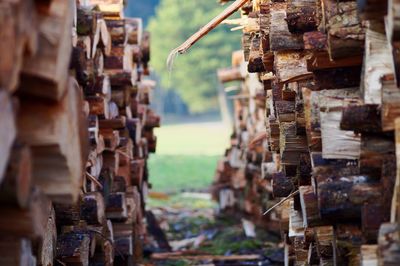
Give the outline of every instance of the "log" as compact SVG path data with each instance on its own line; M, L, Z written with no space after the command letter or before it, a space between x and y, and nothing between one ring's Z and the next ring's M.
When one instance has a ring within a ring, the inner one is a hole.
M396 117L400 116L400 92L395 83L393 74L383 78L382 95L381 117L382 123L382 131L393 131L395 128L395 121Z
M65 85L68 79L68 71L70 55L72 50L71 43L71 30L73 14L72 6L68 1L60 0L53 0L49 5L46 12L39 14L39 48L37 53L33 57L25 59L22 73L22 77L20 87L20 91L27 94L57 100L61 100L67 88Z
M96 76L91 79L88 80L88 84L84 87L84 91L85 95L94 95L98 94L102 95L106 98L104 99L110 100L111 96L111 89L110 78L106 75L99 75L101 76Z
M111 99L119 108L119 109L123 111L124 107L126 109L129 104L131 95L130 96L130 91L127 89L123 89L125 90L113 90L111 94ZM129 107L128 110L130 110ZM128 114L125 115L128 116Z
M294 186L293 182L290 177L287 177L284 173L280 172L272 175L272 185L273 193L274 197L285 197L289 195L294 190Z
M296 132L290 132L292 126L294 130L296 130L295 123L291 124L292 123L281 123L281 133L280 141L281 161L284 166L290 165L295 165L294 169L297 173L297 166L300 160L301 154L308 151L306 136L296 135ZM287 171L286 174L290 175Z
M400 59L399 55L400 47L400 18L398 14L398 10L400 6L399 1L395 0L391 0L393 1L388 1L388 13L386 27L386 32L388 37L388 41L391 43L393 60L395 73L396 77L397 85L399 88L400 82Z
M118 130L108 129L101 129L100 131L100 135L103 137L105 145L105 150L112 152L116 150L116 149L120 143L120 139L119 132ZM117 170L118 168L116 165L115 169Z
M56 219L57 225L57 227L67 226L73 225L77 225L81 219L80 214L80 209L79 200L78 203L74 204L57 204L59 203L54 204L54 209L56 214L57 220Z
M383 20L383 19L387 14L388 9L388 5L387 1L371 0L367 0L363 1L357 1L357 4L358 12L360 15L361 19L366 20Z
M39 190L34 190L31 195L29 201L29 206L25 209L21 209L5 205L0 207L0 212L2 213L2 217L0 220L0 234L3 236L11 236L24 238L28 238L34 240L43 238L45 234L45 229L51 209L51 203Z
M360 260L361 266L376 265L378 265L377 250L378 249L377 245L363 245L361 246L360 255Z
M137 220L138 214L140 207L140 200L136 200L141 197L140 196L137 187L131 186L130 186L125 189L126 192L127 210L128 217L126 223L131 224L137 224L141 222Z
M317 52L313 52L312 56L308 59L307 60L307 70L309 71L313 71L325 69L340 68L347 68L352 67L361 66L363 61L363 57L361 56L350 56L348 57L331 60L328 53L324 51L319 51ZM359 79L359 75L357 78Z
M389 222L388 216L385 217L385 212L384 205L380 202L373 203L366 203L363 205L361 210L362 230L365 241L375 242L378 236L378 232L381 225L385 222Z
M400 259L400 247L399 238L400 240L399 231L399 227L398 223L385 223L380 226L378 241L378 257L379 265L395 265Z
M309 32L305 32L303 35L304 49L307 50L319 51L323 51L327 49L327 36L325 33L318 31L311 31Z
M314 227L314 233L316 240L317 252L320 259L320 265L335 265L336 261L336 248L334 236L334 230L332 226L320 226L318 227Z
M0 185L0 200L1 204L23 208L27 208L28 204L32 187L32 161L31 150L25 145L16 142L13 146L10 157L6 172L5 171L4 179Z
M366 174L377 179L381 178L383 163L386 155L395 154L395 144L392 137L387 137L376 135L367 134L363 134L361 138L361 149L359 161L360 174Z
M343 58L348 56L352 56L362 54L363 50L365 34L357 15L357 8L356 1L338 2L334 0L323 0L324 11L323 15L325 24L328 32L328 51L331 59Z
M124 19L107 19L106 22L107 27L110 33L112 44L114 46L124 45L126 40L126 36L125 21Z
M310 265L318 265L319 263L319 259L318 255L317 248L316 244L311 243L309 246L307 259L307 263Z
M219 81L223 83L240 80L239 81L244 79L243 75L240 69L240 67L236 67L232 68L224 68L218 69L217 74Z
M131 256L134 254L133 239L134 234L132 225L128 224L118 223L113 224L114 234L115 241L114 241L116 248L119 252L117 253L119 257L124 256Z
M107 119L111 118L109 116L109 106L105 97L101 96L87 96L86 95L85 100L89 102L90 112L91 115L96 115L101 117L102 118Z
M302 50L304 47L303 39L301 34L292 34L289 30L288 25L286 21L287 16L286 15L285 5L279 4L275 4L271 6L270 17L271 15L270 24L270 32L269 36L270 40L270 46L272 51L293 50Z
M22 238L18 238L2 237L0 241L0 265L22 265L33 266L37 263L36 259L33 255L32 244L28 239Z
M263 72L266 70L265 69L262 56L260 52L260 37L259 35L255 35L252 39L250 48L249 61L247 67L248 72L251 73Z
M330 219L331 222L338 221L338 222L342 221L359 220L361 217L361 208L363 204L376 202L380 200L382 188L379 184L371 183L371 179L365 176L350 176L346 177L342 177L329 179L325 181L319 181L317 190L318 198L318 204L321 216L324 219Z
M97 26L96 24L96 30L92 37L93 41L92 42L92 56L90 57L94 58L97 51L99 51L101 47L105 55L110 55L112 45L110 33L109 32L106 25L103 14L99 12L95 12Z
M287 7L286 11L287 15L286 21L287 21L289 31L292 33L302 33L311 31L316 30L318 24L316 14L316 2L311 0L312 1L306 0L292 0L287 3Z
M103 129L112 129L116 130L123 129L126 127L126 117L122 116L121 117L112 119L109 119L99 120L99 126L101 132L102 130Z
M301 212L295 209L295 204L294 199L290 199L292 200L289 200L290 204L289 215L289 226L288 237L292 239L296 237L304 237L304 233L303 220L301 214Z
M305 264L307 263L308 255L308 247L305 248L305 241L304 237L300 236L302 237L295 237L292 244L294 248L295 257L296 261L296 264Z
M350 105L346 107L342 111L342 116L340 124L340 130L352 130L358 132L367 132L376 133L382 131L381 118L381 111L378 105L374 104L366 104L362 105Z
M309 153L308 151L300 154L300 155L299 161L297 169L298 183L299 186L306 186L311 185L311 175L312 171L311 158Z
M315 226L320 224L320 217L318 205L318 201L317 196L312 186L300 186L299 189L300 200L301 204L301 208L303 220L303 224L304 228Z
M396 156L395 154L391 154L389 155L385 155L383 159L382 168L381 181L383 193L383 197L382 200L385 212L385 220L387 216L388 217L390 217L386 220L390 221L391 210L394 191L395 184L396 180Z
M149 62L151 58L150 55L151 55L150 50L150 41L151 37L149 32L145 31L143 34L140 49L141 47L141 51L142 55L141 61L143 65L143 73L144 75L148 75L150 74L148 68L148 62Z
M127 219L127 210L125 193L123 192L117 192L115 193L111 193L109 196L106 206L106 215L107 219L109 219L117 221L122 221Z
M302 90L302 94L304 105L304 112L305 128L309 147L311 151L321 151L322 149L320 127L320 120L318 104L318 92L313 92L305 86Z
M18 120L19 138L31 147L33 158L33 178L34 184L38 185L53 201L67 203L75 201L79 193L80 181L82 177L83 161L86 147L82 145L85 136L81 136L80 128L84 128L84 121L82 115L82 105L80 93L80 89L75 80L70 79L68 84L65 84L67 88L67 92L63 97L60 102L45 102L34 99L25 99L21 101L21 109L18 115Z
M47 221L45 228L45 234L43 240L41 240L39 244L38 261L38 265L43 266L49 266L53 265L53 260L54 262L57 240L56 220L56 216L53 206L49 215Z
M290 125L289 124L294 126L295 124L289 122L294 122L295 120L295 102L293 101L275 101L275 106L278 119L280 123L283 123ZM281 131L283 127L281 124L281 125ZM296 128L292 129L295 130L295 129Z
M10 97L6 91L0 91L0 119L2 126L3 130L0 131L0 145L3 151L0 156L0 184L3 179L10 156L11 151L13 143L17 133L16 131L15 118L13 105Z
M76 27L77 31L77 34L83 36L90 36L95 33L96 29L96 20L92 9L82 6L78 6L77 11L77 23Z
M71 233L66 233L59 236L57 240L57 249L56 259L65 264L70 265L78 265L85 266L89 265L89 256L90 236L87 234L78 233L70 232Z
M355 223L351 224L348 223L344 224L337 224L335 227L335 244L337 248L337 253L338 257L337 264L338 265L346 264L351 265L359 263L360 259L360 248L363 242L363 237L362 232L358 224Z
M397 165L395 184L393 191L393 195L391 207L391 217L390 222L394 223L395 222L397 221L400 216L400 176L399 165L400 151L398 147L398 143L400 143L400 118L396 118L395 123L395 134L396 156L396 167Z
M112 188L112 192L122 192L126 191L127 186L126 183L126 177L122 176L115 176L114 179Z
M314 75L316 87L319 90L328 90L337 89L358 87L360 84L361 66L356 66L354 67L332 68L328 69L324 69L313 71Z
M360 171L358 167L358 160L338 159L324 159L321 152L311 152L311 158L313 170L313 176L314 181L318 183L321 178L323 182L328 176L349 176L358 175Z
M400 5L400 2L397 0L392 0L387 2L388 4L388 8L387 27L386 31L388 35L388 38L389 42L398 41L400 40L400 17L398 13L398 9ZM397 70L397 65L396 68Z
M358 90L354 89L342 89L340 90L327 90L319 92L319 102L321 122L322 148L323 157L327 159L356 159L359 157L360 149L360 138L351 131L346 131L340 130L340 125L342 114L342 110L345 104L344 100L358 102Z
M112 87L114 88L116 87L131 86L135 83L132 76L132 73L127 71L115 70L112 71L108 70L106 72L110 78L110 82Z
M25 1L15 1L4 3L3 2L0 8L0 26L2 30L0 34L0 38L2 41L0 45L1 54L0 71L0 87L12 93L17 89L20 81L19 76L23 66L24 58L29 58L37 52L38 46L38 15L35 9L34 1L30 0Z
M81 219L85 220L89 225L101 225L103 222L105 218L105 206L104 199L101 193L99 192L89 192L91 193L86 193L82 198L80 206L80 213Z
M382 104L382 95L381 93L383 85L381 80L385 75L393 74L392 63L392 58L386 36L384 32L384 27L383 23L369 22L366 32L365 43L365 58L364 62L361 87L364 97L364 102L367 104Z
M127 49L130 49L126 46L113 46L109 55L105 56L104 61L104 69L109 70L122 69L127 71L132 70L128 67L129 65L132 60L133 59L129 58L129 54Z
M307 54L299 52L291 52L284 51L275 53L274 68L276 72L277 77L280 82L286 82L289 80L305 75L312 74L307 71L306 58Z
M127 34L127 40L128 44L133 45L140 45L141 39L142 41L143 29L143 23L141 18L125 18L125 30Z

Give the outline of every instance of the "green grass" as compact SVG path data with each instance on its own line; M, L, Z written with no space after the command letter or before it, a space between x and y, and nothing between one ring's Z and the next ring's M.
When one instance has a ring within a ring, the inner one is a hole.
M229 128L225 127L222 123L197 123L195 124L184 124L163 126L156 130L157 140L157 150L156 154L151 155L149 161L150 181L153 185L153 190L155 191L172 193L184 190L207 188L212 182L218 160L220 159L229 143Z
M202 199L190 197L184 197L182 193L177 193L172 195L167 199L156 199L149 197L147 200L146 205L150 207L169 206L173 208L182 209L189 209L193 208L197 210L204 209L215 208L217 207L217 203L215 201L206 199Z
M170 193L179 192L183 190L198 189L203 189L209 186L213 179L217 163L220 156L198 155L157 155L150 157L149 164L150 178L154 191L166 192Z

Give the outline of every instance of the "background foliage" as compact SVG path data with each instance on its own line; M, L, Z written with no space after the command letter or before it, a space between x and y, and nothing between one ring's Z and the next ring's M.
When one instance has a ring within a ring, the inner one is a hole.
M185 55L178 56L175 61L172 73L167 70L166 63L166 59L171 50L179 45L183 42L192 34L204 25L224 9L214 0L203 0L199 1L187 0L161 0L156 9L155 16L151 18L147 29L152 33L152 60L151 64L161 78L161 84L164 89L169 89L176 90L187 104L191 113L200 113L218 109L216 69L230 65L231 52L238 49L240 44L238 33L232 33L226 26L221 26L209 34L199 42Z
M125 12L127 16L132 17L140 17L143 19L144 25L147 25L148 19L152 16L154 15L154 11L160 0L127 0L128 4L126 9Z

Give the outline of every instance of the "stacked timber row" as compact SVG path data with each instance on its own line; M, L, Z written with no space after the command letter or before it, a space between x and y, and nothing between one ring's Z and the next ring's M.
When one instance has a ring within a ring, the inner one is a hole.
M248 73L242 51L236 51L232 57L232 67L218 70L218 78L220 82L224 84L230 82L240 82L239 93L230 97L233 103L234 112L233 116L234 124L233 132L231 136L231 146L226 150L224 158L219 161L213 186L214 198L219 200L220 209L226 212L234 213L238 210L242 211L246 218L251 218L251 220L261 226L267 226L271 231L279 232L279 221L276 214L269 216L263 216L263 211L276 203L272 194L272 188L270 183L267 179L263 178L264 175L262 167L263 158L266 156L265 152L268 148L265 131L265 115L266 105L264 88L257 73Z
M290 0L285 1L255 0L249 2L241 8L243 33L242 44L248 73L237 75L235 67L219 77L241 81L242 90L235 100L235 128L232 138L232 145L219 165L214 189L222 208L228 207L242 211L258 220L262 212L277 201L283 201L263 218L268 230L276 230L274 219L280 220L280 230L285 249L285 265L379 265L396 265L400 258L399 224L400 204L399 192L400 176L399 138L400 134L400 110L399 33L400 1L384 1ZM266 124L264 136L253 121ZM261 119L259 115L260 110L265 110L265 116ZM258 89L261 83L264 90Z
M0 3L0 34L1 38L0 83L0 155L0 265L130 265L141 260L142 243L147 233L143 221L146 196L149 185L146 161L150 152L155 152L156 140L152 130L160 125L160 119L149 107L154 82L144 78L149 72L149 35L143 31L140 19L122 17L123 1L92 1L54 0L48 1L20 0Z

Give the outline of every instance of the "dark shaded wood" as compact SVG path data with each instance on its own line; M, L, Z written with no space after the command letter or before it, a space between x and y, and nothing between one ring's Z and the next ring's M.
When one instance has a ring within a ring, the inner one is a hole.
M294 186L293 182L290 177L288 177L283 173L280 172L272 175L272 185L273 193L274 197L284 197L288 196L291 192L293 192L295 187Z
M318 186L317 190L318 196L318 200L321 217L325 219L330 219L331 222L340 222L352 220L356 220L361 218L361 209L364 203L372 203L381 199L381 185L372 183L368 177L364 176L352 176L348 177L327 179L326 181L318 182Z
M382 132L381 119L381 111L379 105L349 105L343 109L342 113L342 117L340 127L343 130L352 130L358 132Z
M31 191L32 187L32 156L31 151L28 146L24 145L20 143L16 142L13 146L6 171L2 181L0 185L0 201L2 205L6 205L24 208L28 206Z

